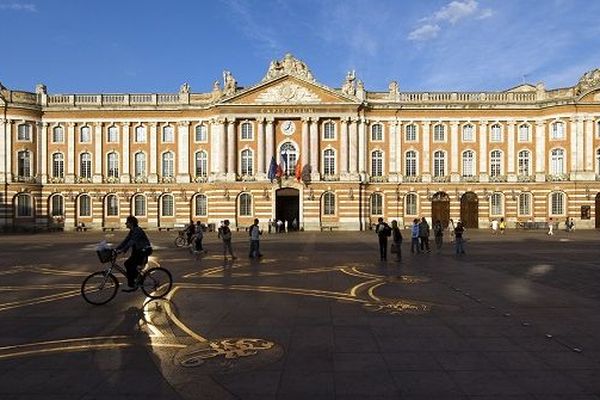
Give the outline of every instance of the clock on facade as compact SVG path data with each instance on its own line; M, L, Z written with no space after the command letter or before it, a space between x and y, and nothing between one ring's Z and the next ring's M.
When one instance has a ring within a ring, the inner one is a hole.
M293 134L295 131L295 125L293 121L283 121L281 129L284 134L289 135Z

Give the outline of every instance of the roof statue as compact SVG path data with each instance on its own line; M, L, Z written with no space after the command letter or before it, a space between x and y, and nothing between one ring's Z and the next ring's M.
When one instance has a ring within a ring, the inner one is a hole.
M388 96L390 100L394 101L398 101L400 97L399 90L399 86L397 82L398 81L391 81L388 87L389 93L388 91Z
M364 84L361 80L357 80L356 97L357 97L361 100L365 100L366 98L366 93L365 89Z
M305 63L295 58L289 53L287 53L282 60L275 60L271 61L267 73L262 81L266 81L283 75L292 75L310 81L314 81L312 74Z
M226 96L234 94L236 90L237 84L237 83L230 71L224 69L223 74L223 91Z
M354 70L350 70L347 74L344 82L341 89L344 94L350 95L354 96L356 93L356 75Z
M592 89L600 87L600 69L595 69L585 73L580 80L575 88L576 95L580 95Z
M222 91L221 89L219 80L215 80L213 84L213 86L211 94L211 100L214 101L218 100L222 95Z
M189 94L190 92L190 87L189 83L186 82L181 85L179 90L179 94Z
M40 83L36 85L35 90L36 94L47 94L47 89L46 85Z

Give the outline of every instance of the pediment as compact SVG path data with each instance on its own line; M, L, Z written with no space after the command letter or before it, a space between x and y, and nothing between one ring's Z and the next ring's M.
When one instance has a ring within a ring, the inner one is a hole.
M600 89L594 89L582 95L582 96L577 100L581 102L592 103L600 103Z
M522 84L515 87L506 90L505 92L511 93L510 92L514 93L525 92L529 92L536 91L536 87L530 84Z
M296 77L288 76L283 76L264 82L222 99L219 103L224 104L253 104L257 105L266 104L307 104L356 103L360 103L360 101L352 96L349 96L323 85L314 82L310 82Z

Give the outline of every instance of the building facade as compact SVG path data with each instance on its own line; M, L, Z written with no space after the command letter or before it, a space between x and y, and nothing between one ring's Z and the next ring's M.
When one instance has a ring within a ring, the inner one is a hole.
M369 92L351 70L340 88L331 88L316 81L306 64L287 53L284 59L272 61L264 78L253 86L241 88L228 70L209 93L195 93L184 83L177 94L51 94L40 84L34 93L10 90L0 85L1 120L0 125L0 227L75 228L79 223L93 229L122 228L127 215L135 215L147 228L170 228L194 220L213 224L228 218L234 227L247 227L255 217L265 221L280 219L304 229L365 230L380 216L407 226L416 217L463 220L468 227L487 227L492 219L505 219L509 228L527 222L563 221L572 216L579 227L600 228L600 70L589 71L572 87L553 89L525 84L500 92L404 92L392 81L387 92ZM274 162L280 167L274 180Z

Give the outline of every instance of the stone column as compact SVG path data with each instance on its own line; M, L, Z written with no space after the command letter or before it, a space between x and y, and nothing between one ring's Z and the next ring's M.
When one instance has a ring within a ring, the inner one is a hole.
M103 157L102 125L101 121L93 124L94 136L94 159L93 157L94 164L93 183L102 183L104 174L102 169L104 156Z
M258 118L258 127L257 150L257 171L258 179L266 179L266 171L268 167L265 161L265 117Z
M585 152L584 157L585 163L584 170L588 173L594 174L588 179L595 179L595 167L594 162L595 162L594 139L594 120L590 117L586 117L584 122L585 126L584 134L585 138Z
M7 128L6 128L8 121L4 118L0 120L0 183L5 183L5 173L7 170L7 165L5 164L6 160L6 154L5 150L6 136ZM39 153L38 158L39 160Z
M506 160L507 170L507 180L510 182L517 182L517 177L515 173L516 168L515 145L515 121L507 121L507 156Z
M320 179L319 166L320 155L319 146L318 117L311 117L310 129L310 144L311 154L310 158L311 170L311 181L317 181Z
M349 145L348 140L348 118L342 118L340 122L340 155L339 159L340 165L339 169L340 175L340 179L344 180L348 180L348 149Z
M398 128L398 122L394 120L388 123L389 135L389 145L388 150L389 158L389 164L388 177L391 182L398 182L398 170L399 156L397 152Z
M71 122L67 122L67 134L66 141L67 147L66 162L66 166L65 183L75 183L75 123Z
M13 149L12 142L12 132L13 120L8 120L5 127L5 133L6 151L5 155L6 163L6 182L12 182L13 171L12 158Z
M310 118L308 117L302 117L301 122L302 120L301 143L301 160L303 171L310 162L310 156L309 158L310 150L309 130Z
M430 121L424 121L422 124L422 133L421 137L422 149L422 182L431 182L432 175L431 172L431 160L430 137Z
M176 156L177 162L177 183L190 183L189 153L190 143L189 133L190 121L180 121L177 125L177 152Z
M353 117L350 121L349 130L349 170L351 179L358 179L358 142L357 125L358 119Z
M236 181L236 141L235 122L235 118L227 118L227 173L226 177L227 181Z
M545 166L546 156L545 143L546 139L545 130L545 122L542 120L537 120L535 128L535 169L536 181L545 181Z
M266 120L265 145L265 162L267 174L270 166L271 161L274 155L274 144L275 140L274 125L274 118L269 116Z
M488 123L487 121L481 121L479 125L479 146L480 144L479 153L479 170L480 182L489 182L489 175L487 171L488 153L487 155L488 149L487 145L488 141L488 135L487 131Z
M361 175L366 176L367 172L366 159L367 146L366 133L366 125L367 121L363 118L361 118L358 123L358 170Z
M219 127L218 123L216 119L211 119L209 126L210 126L209 132L210 154L210 169L209 174L211 178L209 179L214 180L217 174L218 168L218 160L219 140L219 136L218 131Z
M219 122L218 134L219 138L218 159L218 174L220 178L225 177L226 171L226 154L227 148L226 150L227 143L225 125L226 119L220 119Z
M122 133L121 137L122 141L122 152L123 166L122 173L120 177L120 183L130 183L131 179L130 180L131 174L130 167L131 163L130 144L130 128L131 124L129 122L125 122L121 124Z
M450 174L451 182L460 182L460 177L461 175L459 167L461 159L461 156L459 152L459 137L458 130L459 124L456 120L450 123L450 145L451 149L450 162Z
M40 134L38 138L38 152L37 156L38 164L37 172L40 178L40 182L43 184L47 184L48 180L47 168L48 162L47 146L48 144L48 128L49 124L45 122L38 124L40 130Z
M158 145L157 147L158 134L157 123L154 122L149 124L150 126L149 140L150 144L149 162L149 167L148 183L158 183L157 165L158 157Z

